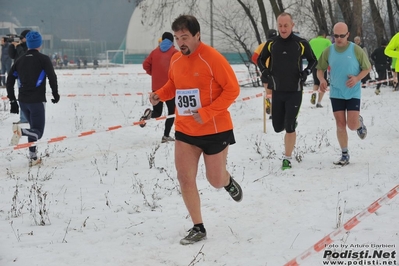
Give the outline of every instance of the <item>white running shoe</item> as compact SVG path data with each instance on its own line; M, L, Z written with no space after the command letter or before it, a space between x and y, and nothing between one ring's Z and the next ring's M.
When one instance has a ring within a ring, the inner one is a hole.
M41 158L37 157L36 159L31 158L29 161L29 167L30 167L41 164L42 162Z
M13 135L11 139L11 144L9 145L13 146L18 145L20 139L22 135L22 132L20 126L17 124L13 124L12 128L13 132Z

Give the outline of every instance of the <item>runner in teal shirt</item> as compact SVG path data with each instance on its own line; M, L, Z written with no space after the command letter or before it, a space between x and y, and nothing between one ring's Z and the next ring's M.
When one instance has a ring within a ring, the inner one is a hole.
M358 135L363 140L367 134L367 129L363 122L363 118L360 115L361 81L371 70L371 65L367 55L361 47L353 43L348 41L349 33L347 24L339 21L334 27L334 32L335 44L324 50L318 61L317 70L317 76L320 81L320 91L326 91L328 84L323 75L329 66L331 78L330 83L330 98L337 129L337 138L342 151L341 158L333 164L344 166L349 164L348 139L347 127L352 131L356 130Z

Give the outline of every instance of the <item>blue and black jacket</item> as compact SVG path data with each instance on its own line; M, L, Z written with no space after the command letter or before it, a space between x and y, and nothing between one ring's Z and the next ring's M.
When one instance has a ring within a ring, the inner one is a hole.
M53 94L58 92L57 76L56 75L50 58L46 55L42 54L36 49L30 49L23 56L17 59L11 68L8 74L6 85L8 97L11 101L16 99L14 91L14 86L17 79L19 80L19 93L18 98L19 102L32 103L46 102L46 77L48 77L49 83Z

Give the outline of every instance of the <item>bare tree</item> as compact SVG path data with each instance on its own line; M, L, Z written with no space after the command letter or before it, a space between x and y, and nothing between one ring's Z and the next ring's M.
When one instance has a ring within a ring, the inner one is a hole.
M337 22L335 18L331 2L330 0L327 0L328 12L331 22L331 25L335 25ZM328 32L330 32L329 30Z
M276 19L281 13L285 11L284 7L281 0L270 0L270 2L273 12L275 16Z
M238 0L236 1L240 4L249 20L252 26L255 33L255 35L257 38L258 43L261 43L260 33L259 32L256 21L255 20L253 13L252 15L251 6L249 5L242 2L244 1ZM259 0L258 3L259 5ZM267 23L267 18L266 21Z
M391 0L388 0L386 1L387 5L387 11L389 20L389 24L390 34L392 37L396 32L395 21L394 17L392 4ZM397 8L398 9L399 9L397 1L396 0Z
M394 0L395 6L396 4L396 9L399 10L399 1L398 0Z
M178 8L183 8L183 11L188 14L192 14L198 10L199 0L188 0L184 1L184 5L181 4L182 1L176 0L137 0L137 7L143 11L142 14L141 24L143 25L161 28L163 27L163 24L171 14L175 14Z
M327 34L328 30L327 22L323 5L321 1L322 0L311 0L311 5L314 16L318 26L318 30L322 30L326 32Z
M362 15L363 11L362 4L362 0L353 0L352 17L352 24L350 30L352 32L352 36L356 36L355 35L359 36L363 36L362 26L363 24L363 17Z
M227 11L223 4L215 4L215 10L218 14L214 21L214 29L223 35L219 37L219 41L222 42L233 50L238 52L243 62L251 63L251 59L253 48L256 43L253 37L254 27L260 36L256 23L255 24L256 19L251 10L253 10L254 6L242 3L245 7L245 9L230 7ZM242 23L248 19L253 23ZM244 51L245 57L241 55L240 51ZM242 8L241 2L240 4Z
M363 12L362 5L362 0L337 0L337 2L340 8L345 22L348 26L349 32L351 32L349 39L352 40L356 36L362 36L362 10ZM352 3L352 8L351 6Z
M351 1L345 0L337 0L337 2L341 10L344 20L344 21L347 25L349 30L352 34L351 33L350 38L352 41L355 35L356 37L356 33L354 29L353 31L353 15L351 5Z
M263 0L257 0L258 5L261 18L261 22L264 33L265 33L270 29L269 26L267 18L266 10L265 6L263 2ZM256 36L257 40L259 44L263 41L262 40L260 36Z
M386 35L386 30L385 32L384 24L379 11L374 1L375 0L369 0L370 7L373 25L374 25L374 29L376 36L378 45L379 44L380 44L382 39L384 38L384 35Z
M161 29L169 17L183 13L195 15L199 20L201 25L205 25L212 29L211 34L215 29L215 38L219 45L223 41L223 50L239 52L244 62L250 62L250 58L255 46L265 40L266 32L270 29L269 25L271 21L270 14L274 15L273 20L277 18L282 12L289 11L295 18L296 26L305 31L302 37L309 37L310 34L314 35L319 30L323 30L329 33L336 22L342 18L348 26L351 41L357 35L361 36L366 40L365 44L370 48L387 35L387 29L393 35L399 25L397 20L399 9L399 0L388 0L383 2L387 5L379 8L375 0L364 1L360 0L298 0L294 1L272 0L267 1L261 0L243 0L229 1L229 9L225 8L226 1L184 0L136 0L143 14L141 23L147 26ZM210 16L209 2L214 3L213 16ZM381 16L383 10L387 10L389 21ZM202 35L206 37L209 32L203 30ZM271 6L272 13L266 13ZM204 10L205 5L209 6ZM265 6L270 3L270 7Z

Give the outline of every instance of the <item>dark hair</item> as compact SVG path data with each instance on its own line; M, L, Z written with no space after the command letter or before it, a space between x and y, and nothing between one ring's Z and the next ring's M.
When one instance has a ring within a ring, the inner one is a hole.
M172 24L172 30L175 32L186 29L192 34L192 36L196 35L199 31L200 33L200 26L198 21L194 16L188 15L180 15L179 17L175 19L175 20Z
M274 29L269 29L267 32L267 39L273 38L273 37L277 36L277 31Z
M174 37L173 37L172 33L168 32L164 32L162 36L162 40L168 39L172 42L174 41Z
M319 30L318 32L318 36L326 36L326 32L323 30Z
M386 46L388 43L389 42L385 39L382 39L381 42L381 46Z

